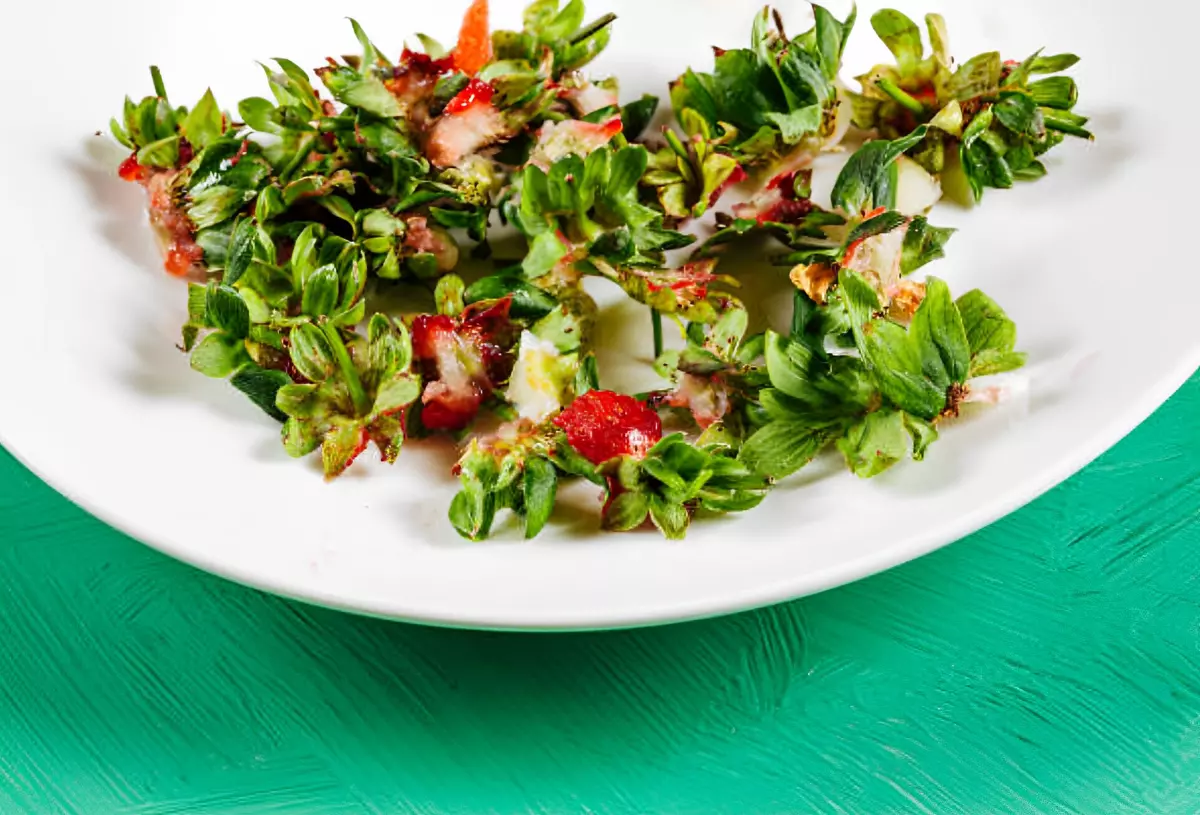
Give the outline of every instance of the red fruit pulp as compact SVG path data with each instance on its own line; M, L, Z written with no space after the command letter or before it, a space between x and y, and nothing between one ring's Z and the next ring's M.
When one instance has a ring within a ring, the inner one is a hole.
M494 87L488 83L478 79L472 79L463 90L458 93L446 106L444 110L444 115L453 115L464 112L477 105L490 105L495 93Z
M598 465L622 455L627 455L641 459L662 437L662 422L657 413L633 397L608 391L593 390L578 398L554 419L554 424L565 431L569 443L590 462Z

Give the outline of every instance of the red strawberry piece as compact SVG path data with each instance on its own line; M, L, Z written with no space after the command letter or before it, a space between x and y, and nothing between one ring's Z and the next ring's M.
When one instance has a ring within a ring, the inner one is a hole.
M149 169L138 163L136 150L119 165L118 172L119 177L126 181L135 182L143 182L149 173Z
M641 459L662 437L662 423L659 415L645 404L630 396L607 391L592 390L578 398L552 421L565 432L569 443L590 462L598 465L617 457L626 455Z
M492 42L489 27L489 7L488 0L474 0L464 17L453 56L455 69L473 76L492 59Z
M794 171L781 174L771 179L764 190L746 203L738 204L733 207L733 214L738 218L755 220L760 224L768 222L783 223L795 223L800 221L811 212L813 205L810 199L800 197L796 194L795 181L797 173L805 171Z
M490 83L477 79L471 79L466 86L448 102L443 114L452 115L462 113L476 106L490 106L496 90Z
M505 299L483 310L470 310L458 320L445 315L420 315L413 321L412 336L414 357L427 381L422 397L422 421L428 429L456 431L465 428L475 417L484 399L511 374L513 363L512 347L518 333L508 317L511 300Z

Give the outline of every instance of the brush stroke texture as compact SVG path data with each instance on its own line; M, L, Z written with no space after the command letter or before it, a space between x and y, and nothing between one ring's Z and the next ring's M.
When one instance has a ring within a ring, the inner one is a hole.
M93 521L0 452L0 813L82 813L86 815L353 815L746 813L1069 813L1182 815L1200 810L1200 461L1200 382L1197 377L1141 429L1086 471L1013 517L916 563L817 597L731 618L636 632L542 636L443 631L357 618L285 601L220 581L160 555Z

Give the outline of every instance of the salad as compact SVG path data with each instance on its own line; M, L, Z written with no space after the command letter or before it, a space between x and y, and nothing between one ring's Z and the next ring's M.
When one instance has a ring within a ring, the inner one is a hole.
M225 112L209 90L191 108L173 105L158 69L151 68L154 94L126 104L110 129L130 152L117 173L144 188L167 272L187 280L187 314L180 345L196 372L227 381L281 425L282 446L293 457L320 455L326 477L337 478L371 446L390 464L412 441L447 435L462 447L449 520L468 539L486 538L504 509L513 511L533 538L552 516L560 481L583 479L596 485L602 528L621 532L652 524L669 538L681 538L695 518L754 509L775 486L833 446L856 475L869 479L908 457L919 461L964 403L996 399L977 379L1022 367L1014 323L982 290L954 294L945 280L912 274L941 257L954 231L931 223L926 214L943 197L970 207L989 192L1045 175L1044 156L1069 137L1090 139L1069 71L1076 56L1035 54L1018 62L993 51L956 63L941 16L927 15L928 53L918 24L895 10L878 11L869 22L895 59L844 84L842 54L856 24L814 4L810 28L795 32L770 8L754 16L744 47L715 47L712 65L687 67L667 88L672 122L653 128L659 98L621 99L617 81L585 72L616 30L614 15L587 18L582 0L536 0L525 9L522 30L490 30L488 0L473 0L452 47L418 34L419 48L385 53L351 20L362 52L307 70L284 58L265 68L268 96L246 98ZM661 388L627 395L603 389L594 351L596 308L582 282L604 277L647 308ZM720 265L727 248L751 235L774 246L762 260L794 284L788 329L750 334L751 314ZM813 160L829 150L849 153L826 207L812 198ZM426 292L425 312L399 315L377 305L398 286ZM521 251L505 256L488 241L502 230L519 232ZM481 278L459 274L467 255L490 266ZM682 332L682 350L663 350L667 329Z

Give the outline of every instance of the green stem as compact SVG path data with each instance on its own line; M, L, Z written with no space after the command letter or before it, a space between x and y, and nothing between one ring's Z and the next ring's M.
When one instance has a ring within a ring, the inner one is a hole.
M158 66L151 65L150 69L153 83L156 95L165 102L167 101L167 94L162 76Z
M926 109L923 103L913 97L888 78L879 78L876 83L877 87L883 92L899 104L911 112L919 115L924 113Z
M1095 137L1079 123L1080 119L1086 123L1086 118L1068 112L1042 107L1041 110L1046 128L1081 138L1091 140Z
M662 314L656 309L651 309L653 336L654 358L657 360L662 354L664 349L663 344L663 337Z
M355 365L336 327L325 321L320 327L330 345L348 391L357 416L364 417L369 413L372 407L362 383Z
M575 34L569 41L569 45L575 45L589 38L617 19L616 13L607 13Z

